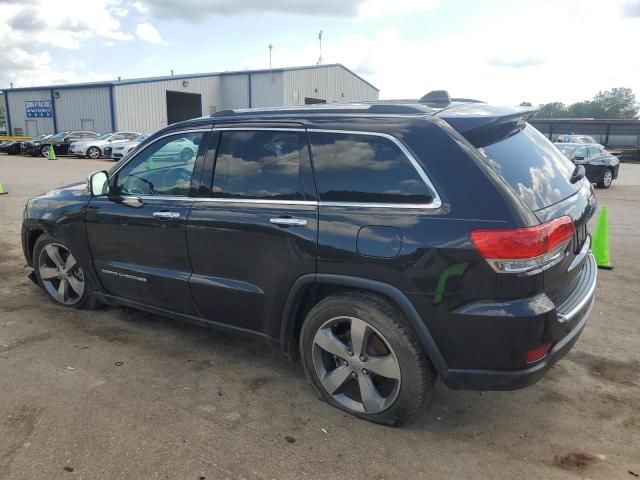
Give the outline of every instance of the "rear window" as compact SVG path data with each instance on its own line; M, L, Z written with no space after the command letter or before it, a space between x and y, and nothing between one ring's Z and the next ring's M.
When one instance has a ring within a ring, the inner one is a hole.
M548 139L532 126L528 125L523 129L515 134L493 144L479 149L493 170L509 184L525 203L528 207L535 211L556 203L574 194L580 187L581 183L571 184L570 178L575 168L574 164L553 145Z
M311 150L320 200L330 202L397 203L428 203L432 201L432 197L425 184L405 154L389 139L372 135L340 133L310 132Z

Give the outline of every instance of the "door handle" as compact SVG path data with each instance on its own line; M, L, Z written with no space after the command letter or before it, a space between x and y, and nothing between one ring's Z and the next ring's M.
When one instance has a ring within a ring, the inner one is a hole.
M176 212L164 211L156 211L158 212L153 212L153 216L156 217L166 219L176 219L180 217L180 213Z
M269 223L281 226L306 226L308 221L304 219L294 218L279 217L277 218L271 218Z

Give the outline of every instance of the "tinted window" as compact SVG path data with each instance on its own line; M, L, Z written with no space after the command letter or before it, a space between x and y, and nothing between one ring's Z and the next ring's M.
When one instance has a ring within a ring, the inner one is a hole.
M231 198L285 200L304 200L305 176L301 164L308 163L308 148L305 136L300 132L274 131L224 131L221 138L216 159L212 194L214 197Z
M312 156L320 200L327 201L352 202L413 203L427 203L431 201L431 196L426 186L409 160L394 142L388 139L371 135L310 132Z
M159 140L150 145L133 158L118 172L117 187L120 193L134 195L154 195L187 196L189 189L195 161L203 133L189 133L169 136Z
M596 147L588 147L589 153L590 158L594 158L599 157L601 156L601 152L600 148Z
M553 204L570 196L580 188L581 183L571 184L570 179L575 167L572 162L555 148L549 140L532 126L527 125L523 130L491 145L478 150L484 153L487 161L491 166L513 189L532 210L537 210Z
M575 159L586 159L588 154L587 151L588 153L587 147L580 147L575 150L573 157Z

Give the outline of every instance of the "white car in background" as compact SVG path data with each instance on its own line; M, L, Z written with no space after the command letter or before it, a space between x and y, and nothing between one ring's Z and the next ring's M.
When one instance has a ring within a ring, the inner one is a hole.
M118 144L124 142L128 142L141 135L139 132L116 132L104 134L94 139L77 142L72 143L69 148L69 154L78 157L85 157L93 159L98 159L105 153L105 149L113 148L113 144Z
M130 141L119 143L118 145L114 145L111 150L110 158L116 161L120 160L124 156L132 150L136 148L141 142L147 138L151 134L141 134Z

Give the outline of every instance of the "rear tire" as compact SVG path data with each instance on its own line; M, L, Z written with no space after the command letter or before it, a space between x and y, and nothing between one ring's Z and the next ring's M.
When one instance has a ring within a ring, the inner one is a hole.
M413 330L409 326L404 316L393 304L378 296L364 292L335 294L322 300L310 310L303 324L299 341L302 363L306 376L319 397L335 407L371 422L392 426L398 426L412 418L432 395L436 374Z
M598 183L597 184L598 188L603 188L605 189L610 187L613 181L613 170L609 168L607 168L603 173L602 177Z
M97 307L98 303L89 280L84 271L69 248L53 237L43 233L36 241L32 257L35 274L39 285L47 295L51 301L59 305L80 309L92 309Z

